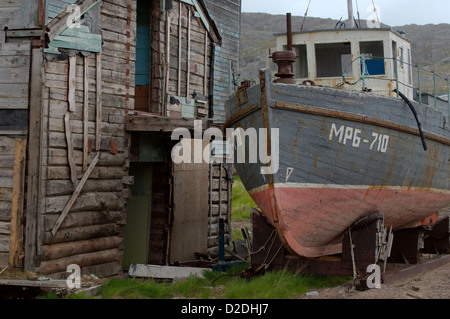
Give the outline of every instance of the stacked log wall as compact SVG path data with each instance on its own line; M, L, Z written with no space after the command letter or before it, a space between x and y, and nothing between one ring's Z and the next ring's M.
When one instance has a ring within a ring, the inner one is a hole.
M136 4L135 0L104 0L101 9L101 19L103 39L102 53L78 54L76 55L75 90L75 109L71 113L69 102L70 64L68 59L46 61L44 68L43 102L44 116L47 120L43 134L44 143L42 168L45 187L40 214L40 240L39 254L40 264L36 271L45 274L51 274L55 277L67 278L66 268L71 264L79 265L83 274L95 274L101 277L120 275L122 271L123 241L126 213L125 204L130 195L128 174L129 162L129 138L124 126L126 111L134 108L134 72L135 54ZM99 159L56 233L52 234L57 221L68 204L83 176L97 154ZM87 124L87 146L84 139L85 125L84 104L88 101ZM85 69L88 74L87 97L85 97ZM76 171L76 183L72 182L72 170L75 166ZM100 121L97 122L97 108L101 108ZM86 151L88 158L87 163L83 163ZM101 124L101 130L97 133L97 123ZM65 115L69 114L69 121L65 121ZM70 160L76 165L71 169ZM67 134L67 122L71 134Z
M218 252L219 240L219 223L220 219L224 219L224 239L225 245L229 245L231 242L232 229L231 228L231 213L232 181L228 179L228 175L226 170L221 163L214 163L210 165L210 181L209 204L209 217L208 250L211 254L215 254Z

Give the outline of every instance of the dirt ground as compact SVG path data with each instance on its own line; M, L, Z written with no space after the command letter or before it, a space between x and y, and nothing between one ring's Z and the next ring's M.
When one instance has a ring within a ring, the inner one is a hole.
M351 284L330 288L326 288L318 290L319 295L315 296L305 296L304 299L450 299L450 262L433 270L401 280L392 284L382 284L380 289L374 289L363 291L358 291L353 288Z
M382 284L380 289L372 289L364 291L357 291L351 283L331 288L325 288L317 290L318 295L310 296L306 296L302 299L450 299L450 262L433 270L409 277L406 279L397 281L392 284ZM248 221L232 222L232 228L241 228L248 227L251 231L251 225ZM450 216L450 208L441 212L441 217Z

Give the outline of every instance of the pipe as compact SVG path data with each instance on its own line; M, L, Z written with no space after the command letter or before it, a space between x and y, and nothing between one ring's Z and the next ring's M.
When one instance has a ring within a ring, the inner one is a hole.
M394 92L397 92L400 97L405 101L412 111L417 123L421 139L424 150L427 151L428 148L426 143L424 135L422 130L422 126L417 113L414 107L410 101L405 95L398 91L399 90L394 89Z
M287 33L287 50L292 51L292 26L291 13L287 13L286 15Z
M219 238L218 263L224 263L225 261L225 256L224 249L225 251L224 238L224 219L220 218L219 223Z

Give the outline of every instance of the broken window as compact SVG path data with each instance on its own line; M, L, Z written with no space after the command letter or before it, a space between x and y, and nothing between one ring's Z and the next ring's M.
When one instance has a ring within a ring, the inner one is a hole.
M385 75L385 67L384 54L383 41L368 41L364 42L360 42L360 51L361 55L364 55L366 64L366 70L369 75Z
M338 43L316 44L315 47L316 61L316 65L317 77L340 77L343 73L352 75L351 50L351 45L348 41L344 43Z

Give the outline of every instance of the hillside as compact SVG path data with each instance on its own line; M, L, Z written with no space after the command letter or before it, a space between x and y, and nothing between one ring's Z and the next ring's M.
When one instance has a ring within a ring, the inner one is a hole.
M269 66L274 67L273 63L268 61L268 49L273 49L275 46L275 38L273 34L286 31L286 19L285 15L273 15L261 13L242 13L241 18L241 43L240 74L239 79L249 79L256 80L259 69ZM403 31L406 37L412 41L412 60L413 64L418 64L430 71L435 69L437 73L443 76L450 75L450 24L429 25L413 25L397 26L392 28ZM314 29L333 29L338 21L336 20L307 17L305 20L303 30ZM292 27L293 31L300 30L303 20L303 16L292 16ZM432 76L424 78L427 83L427 88L431 88L432 84ZM437 85L442 89L447 85L442 81Z

